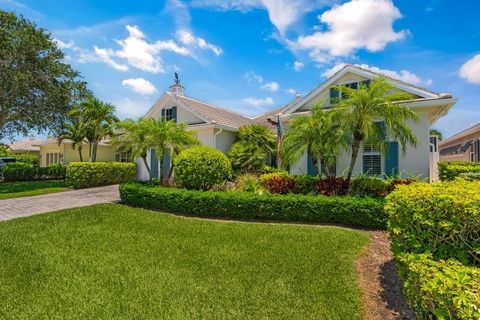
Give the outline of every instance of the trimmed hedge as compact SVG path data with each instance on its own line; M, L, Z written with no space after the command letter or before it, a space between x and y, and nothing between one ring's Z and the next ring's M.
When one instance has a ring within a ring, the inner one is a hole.
M461 161L440 161L438 164L439 176L440 180L445 181L450 181L464 174L473 173L480 173L480 163Z
M208 192L188 190L173 188L167 188L136 182L138 183L125 183L120 186L120 195L123 202L129 205L176 213L196 215L201 216L255 220L296 221L303 222L340 224L360 227L375 228L385 228L386 216L383 209L384 203L383 199L359 198L347 196L336 196L276 195L258 195L250 193L236 192Z
M417 317L421 319L480 319L480 269L475 267L465 266L453 259L436 261L432 260L430 255L425 254L403 254L398 257L400 264L400 271L404 278L403 284L411 305L416 311Z
M77 189L84 188L107 185L118 184L123 182L134 181L136 178L136 165L133 163L111 162L72 162L67 165L66 174L66 179L68 184Z
M7 163L4 168L2 173L4 182L28 181L49 180L65 180L65 167L60 165L53 165L46 167L36 167L26 163L14 162L16 163Z
M444 259L455 258L464 263L480 265L480 200L480 182L455 181L447 183L417 183L407 186L400 186L386 198L388 199L385 209L389 217L388 228L391 235L394 252L423 253L427 252L432 254L434 259Z

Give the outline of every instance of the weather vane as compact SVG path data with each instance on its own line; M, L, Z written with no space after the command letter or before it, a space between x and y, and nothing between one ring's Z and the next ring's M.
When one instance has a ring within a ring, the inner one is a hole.
M175 72L175 83L178 84L179 84L180 80L179 82L179 77L177 72Z

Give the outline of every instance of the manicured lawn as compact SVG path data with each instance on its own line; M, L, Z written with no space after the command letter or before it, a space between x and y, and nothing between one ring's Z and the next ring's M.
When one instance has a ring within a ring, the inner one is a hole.
M94 319L223 319L359 319L361 312L360 294L356 281L354 261L368 241L368 236L363 232L343 228L211 221L173 216L161 213L114 204L67 210L0 223L0 319L64 318Z
M0 183L0 200L4 199L21 197L30 196L51 193L63 191L67 189L66 181L34 181L32 182L12 182Z

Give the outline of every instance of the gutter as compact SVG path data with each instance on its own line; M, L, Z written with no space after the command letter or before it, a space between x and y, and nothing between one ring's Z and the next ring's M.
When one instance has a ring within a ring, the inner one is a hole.
M217 147L216 139L217 135L218 135L223 132L223 128L218 128L220 129L216 132L214 132L214 140L213 142L215 150Z

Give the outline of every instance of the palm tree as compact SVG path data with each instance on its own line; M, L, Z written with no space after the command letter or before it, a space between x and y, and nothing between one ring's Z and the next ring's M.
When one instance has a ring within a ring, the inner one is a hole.
M329 170L329 166L334 163L339 151L341 144L341 140L344 135L344 132L336 113L325 109L318 104L311 109L311 115L298 116L293 118L283 139L281 147L283 160L285 165L290 165L294 164L307 152L311 155L313 162L318 169L320 163L325 170L327 176L332 176Z
M126 120L117 124L116 127L118 129L119 133L112 138L112 144L118 144L118 148L121 150L131 150L132 157L140 157L147 170L150 180L151 178L151 169L148 163L147 158L148 150L152 147L151 143L151 139L153 124L152 119L148 118L141 118L136 121L129 119Z
M79 157L81 162L83 162L82 148L85 140L85 128L84 123L80 120L82 119L74 118L70 122L64 125L62 130L58 138L58 144L60 145L62 141L67 139L72 141L72 148L78 150Z
M341 92L344 97L335 105L335 110L344 124L346 145L351 149L351 159L347 179L351 178L358 155L361 143L366 142L371 143L379 149L383 149L385 140L385 132L388 131L390 137L398 141L403 153L405 153L407 143L416 146L417 140L412 130L405 124L409 120L418 122L418 117L411 109L403 105L402 101L412 100L412 95L398 91L383 77L372 80L369 86L362 83L358 89L350 88L346 86L336 86L335 89ZM384 128L375 124L375 120L382 120L384 124Z
M187 131L187 125L184 123L177 123L172 120L168 121L164 119L158 120L154 119L150 119L151 132L150 143L152 149L154 149L160 162L160 168L164 168L165 155L168 155L173 160L182 150L199 144L199 142L194 131ZM172 165L166 177L164 170L160 170L160 180L165 183L165 178L170 179L173 171L173 165Z
M82 108L81 112L86 124L89 128L92 140L89 140L92 145L91 161L95 162L96 160L98 145L101 139L111 134L111 128L114 123L118 122L118 119L115 115L115 108L112 104L105 103L95 98L91 98L82 104Z
M231 162L233 167L236 171L244 171L249 172L258 171L265 163L267 159L271 158L275 151L275 134L265 126L256 124L253 124L240 127L238 135L238 141L234 143L228 153Z

